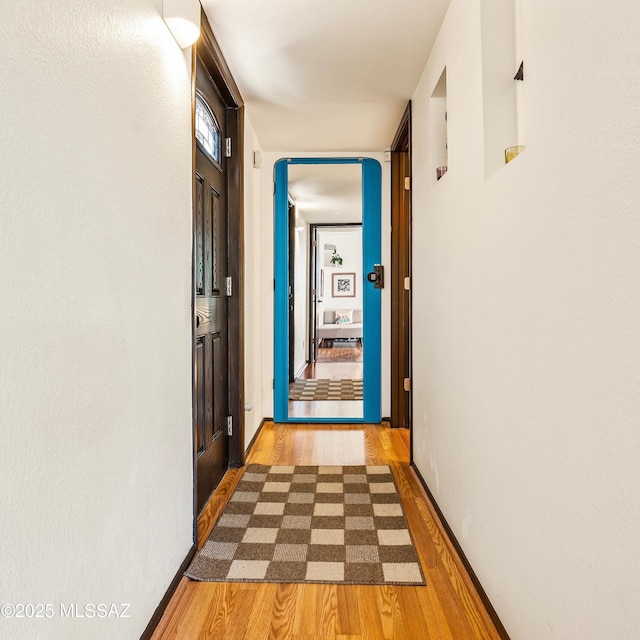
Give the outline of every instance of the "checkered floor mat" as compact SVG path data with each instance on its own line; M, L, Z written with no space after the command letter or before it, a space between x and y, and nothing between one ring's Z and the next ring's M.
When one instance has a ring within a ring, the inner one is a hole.
M338 400L336 401L355 400L363 400L363 380L344 379L340 380L320 379L310 379L308 380L296 380L291 386L289 392L289 400L301 401Z
M386 466L277 466L249 465L207 542L197 554L185 575L196 580L213 581L425 585L424 578L390 468Z

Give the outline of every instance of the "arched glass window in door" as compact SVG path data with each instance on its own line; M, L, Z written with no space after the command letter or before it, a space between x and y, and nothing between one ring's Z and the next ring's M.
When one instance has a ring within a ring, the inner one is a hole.
M221 163L221 129L212 111L202 96L196 92L196 113L195 132L196 138L205 153L219 166Z

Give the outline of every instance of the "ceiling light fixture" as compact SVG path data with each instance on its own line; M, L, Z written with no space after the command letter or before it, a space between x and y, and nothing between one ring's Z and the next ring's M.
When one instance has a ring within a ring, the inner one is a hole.
M199 0L163 0L162 14L165 22L180 47L184 49L196 42L200 35L200 24L201 6Z

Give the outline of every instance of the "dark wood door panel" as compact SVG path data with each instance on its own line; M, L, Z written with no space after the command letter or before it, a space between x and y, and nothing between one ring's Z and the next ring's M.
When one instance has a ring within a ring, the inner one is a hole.
M210 391L210 396L212 400L213 419L212 422L211 441L222 433L222 425L226 417L226 404L223 400L223 389L225 386L226 364L223 358L223 351L222 344L224 341L221 332L211 334L211 360L212 375Z
M209 443L217 433L221 431L224 420L226 407L223 393L225 385L224 365L226 356L224 347L225 341L222 332L201 334L196 341L196 350L195 367L196 395L199 401L199 411L197 415L198 432L197 447L199 451Z
M212 235L211 242L212 252L211 275L211 295L216 296L224 295L225 288L222 281L226 274L226 226L221 218L220 195L215 189L211 189L210 196L210 206L212 214Z
M204 212L205 208L204 197L204 178L196 173L195 187L196 191L195 198L194 243L194 283L196 295L204 295L205 289L205 273L204 250Z
M205 449L205 409L206 405L205 384L205 337L203 336L196 339L194 363L195 368L194 377L194 387L195 409L194 422L196 455L201 455Z
M212 351L211 335L208 333L205 337L205 392L204 400L205 404L205 440L204 445L207 450L213 437L213 426L215 418L214 411L214 400L212 391L214 384L214 375Z
M225 448L224 442L227 438L219 437L213 440L202 455L198 458L196 483L197 481L197 508L199 513L207 502L209 497L219 483L227 468L227 463L221 449Z
M202 445L198 450L198 510L202 508L222 477L227 467L227 458L226 454L227 446L224 427L226 422L226 404L224 395L226 383L225 359L224 346L225 341L224 336L221 332L207 334L198 339L205 347L198 353L203 353L202 359L203 377L204 381L201 399L202 403L201 412L203 414Z
M212 280L213 258L213 248L212 244L213 234L211 203L207 194L204 210L204 230L203 234L204 242L204 259L205 281L205 296L212 296Z

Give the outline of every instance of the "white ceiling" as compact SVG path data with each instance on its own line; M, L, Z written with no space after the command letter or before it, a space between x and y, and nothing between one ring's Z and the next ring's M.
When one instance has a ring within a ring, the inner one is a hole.
M379 151L388 149L407 103L415 88L448 6L451 0L202 0L202 4L230 69L246 103L249 115L264 151Z
M288 166L289 180L288 185L289 193L296 204L297 214L308 223L329 223L333 224L358 223L362 221L362 205L361 164L340 164L336 165L324 164L322 165L292 165Z

